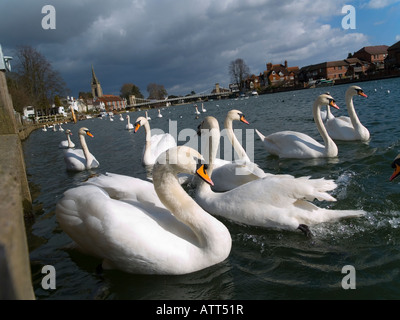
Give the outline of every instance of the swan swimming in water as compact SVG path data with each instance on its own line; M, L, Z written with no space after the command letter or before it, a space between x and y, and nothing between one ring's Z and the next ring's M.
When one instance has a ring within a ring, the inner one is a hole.
M339 117L335 117L331 114L329 106L327 108L327 118L325 122L325 126L330 137L335 140L352 141L358 140L359 141L368 141L370 137L370 134L367 128L363 126L358 117L354 107L353 98L355 96L361 96L366 98L367 96L362 89L358 86L352 86L347 89L345 96L347 110L349 117L345 116Z
M172 135L168 133L152 135L149 122L145 117L140 116L136 120L134 130L135 134L142 125L145 129L145 145L143 149L142 159L142 163L146 166L152 166L160 154L172 147L176 147L176 142Z
M178 275L192 273L222 262L228 257L231 249L232 241L229 230L222 223L202 209L185 191L178 182L176 177L178 173L197 174L208 183L213 184L201 163L202 157L197 151L185 146L171 148L163 154L154 166L153 173L154 186L143 181L148 187L147 199L142 199L143 192L139 192L139 197L122 200L113 198L112 190L87 183L66 191L63 197L56 205L56 217L61 227L74 241L79 249L86 254L101 258L103 269L115 269L134 274ZM162 205L152 202L152 198L158 198Z
M394 170L393 174L392 175L389 180L392 181L398 176L400 175L400 153L399 156L398 154L392 163L391 166Z
M321 136L324 141L324 145L321 144L314 139L307 135L299 132L289 131L284 131L278 132L265 136L256 129L255 131L263 143L264 147L270 154L278 156L281 158L305 159L327 157L336 157L338 153L338 149L335 143L329 135L322 121L320 111L321 106L328 105L339 109L334 100L329 94L322 94L314 101L313 112L314 120Z
M71 137L72 133L70 129L68 129L65 131L66 137L67 135L67 140L60 141L59 148L65 149L66 148L74 148L75 146L75 145L71 140L70 135Z
M249 182L234 189L221 193L213 192L210 187L206 185L201 180L197 187L195 197L198 204L210 214L223 217L237 223L268 228L292 230L302 230L307 236L312 235L308 227L316 224L346 217L355 217L365 214L360 210L331 210L318 207L310 202L314 200L337 201L328 192L335 189L337 185L333 180L317 179L310 179L310 177L302 177L296 178L290 175L268 175L268 176ZM214 130L215 134L210 135L208 141L208 173L213 178L213 164L219 144L219 131L217 119L207 116L202 125L202 129Z
M265 176L267 174L253 162L250 159L234 133L233 128L233 121L238 121L249 124L242 112L238 110L234 109L228 112L224 122L224 126L227 137L238 156L238 159L233 161L217 158L214 161L213 175L215 180L213 190L221 192L233 189L238 186ZM206 130L205 135L213 134L215 130ZM202 135L201 130L197 134Z
M133 124L130 122L130 117L128 114L126 117L127 121L126 128L125 126L126 130L133 130L134 128Z
M64 150L64 158L66 165L67 171L83 171L87 169L96 168L99 166L99 162L97 160L90 152L88 148L86 143L85 136L86 135L93 137L93 136L87 127L82 127L78 132L80 142L82 149L68 149Z

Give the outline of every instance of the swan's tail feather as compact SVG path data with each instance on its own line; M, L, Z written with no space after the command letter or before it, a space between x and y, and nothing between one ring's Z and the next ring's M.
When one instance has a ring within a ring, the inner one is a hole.
M256 129L255 130L260 139L263 140L265 139L265 136L260 132Z
M317 179L310 179L310 177L301 177L296 179L299 183L298 187L301 188L299 192L303 193L303 198L307 200L312 201L316 199L320 201L331 201L333 202L337 200L327 192L334 190L338 185L332 180L327 180L323 178Z

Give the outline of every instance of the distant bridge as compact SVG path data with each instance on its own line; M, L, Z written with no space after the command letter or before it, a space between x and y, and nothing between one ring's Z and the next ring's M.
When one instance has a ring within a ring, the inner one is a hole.
M215 93L203 93L191 95L189 96L158 100L152 100L136 98L134 99L136 102L140 101L139 103L135 103L130 105L130 107L150 106L152 105L161 104L165 104L175 102L177 101L181 103L187 103L192 100L211 99L218 99L227 97L233 94L232 93L231 91L224 91L227 89L222 89L222 91L218 93L214 92Z

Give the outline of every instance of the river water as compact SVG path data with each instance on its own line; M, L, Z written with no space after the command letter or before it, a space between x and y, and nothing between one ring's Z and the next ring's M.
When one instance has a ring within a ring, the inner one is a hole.
M162 110L163 118L157 118L156 110L149 110L150 126L168 132L171 128L180 133L178 144L183 144L192 138L191 134L205 116L211 115L219 119L221 129L228 110L237 109L244 113L250 125L234 122L234 129L242 129L244 146L254 146L253 159L263 170L271 173L334 179L339 186L331 193L338 201L334 203L318 202L318 206L336 209L364 209L367 216L311 226L314 237L310 239L300 232L273 230L238 225L222 219L230 231L233 241L231 255L222 263L192 274L180 276L148 276L127 274L119 271L95 272L99 261L70 248L71 239L60 229L55 216L55 205L66 190L77 185L93 174L112 172L146 179L146 172L140 162L144 141L144 130L135 133L125 130L126 121L95 118L63 125L63 129L72 129L72 140L78 145L78 130L85 125L95 136L87 139L88 147L100 163L100 168L78 173L70 173L65 170L62 150L58 148L59 141L65 140L65 133L38 130L22 143L33 201L35 220L27 224L27 230L34 290L37 299L164 299L249 300L294 299L398 299L400 294L400 179L389 183L392 172L391 163L400 151L400 128L398 124L400 117L400 78L359 83L369 98L355 97L354 103L361 122L370 130L371 138L369 142L337 142L339 153L336 159L308 160L284 160L268 155L259 139L252 130L256 128L266 135L281 130L301 131L322 142L312 117L312 104L319 94L329 91L341 109L333 110L334 116L347 115L344 98L347 85L279 93L236 100L209 101L203 104L207 111L196 119L193 104L169 107ZM42 284L44 265L53 265L56 271L56 289L43 289ZM344 282L356 285L355 289L342 288L342 278L355 274L355 278ZM132 123L144 111L129 112ZM344 266L351 266L351 273L341 272Z

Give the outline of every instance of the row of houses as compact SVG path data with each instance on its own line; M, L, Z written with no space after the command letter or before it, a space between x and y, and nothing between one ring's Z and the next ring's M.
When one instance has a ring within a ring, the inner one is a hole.
M376 74L384 75L396 71L400 71L400 41L391 46L381 45L364 47L353 54L350 54L346 59L335 61L331 61L305 66L301 68L297 66L289 67L286 60L283 64L273 64L269 62L266 65L267 69L257 76L253 75L247 78L245 82L245 86L248 90L261 89L267 87L305 87L319 79L332 80L337 81L343 79L363 79Z

